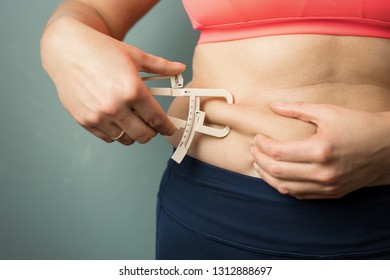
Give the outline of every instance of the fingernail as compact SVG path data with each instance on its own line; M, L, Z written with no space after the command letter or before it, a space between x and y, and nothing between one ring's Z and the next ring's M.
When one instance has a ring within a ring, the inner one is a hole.
M173 61L172 63L173 63L181 67L184 67L182 66L186 67L186 65L180 62Z
M259 171L260 167L255 163L253 163L253 168L257 171Z

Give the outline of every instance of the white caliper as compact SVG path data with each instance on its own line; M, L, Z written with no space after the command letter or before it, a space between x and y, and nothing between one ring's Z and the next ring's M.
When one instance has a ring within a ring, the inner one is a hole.
M145 81L148 80L167 79L171 79L171 88L150 87L149 90L152 95L157 96L185 97L189 97L189 106L187 120L176 118L169 116L170 119L177 129L183 128L184 130L181 140L174 153L172 159L179 163L183 160L191 144L195 134L197 132L220 138L227 136L230 131L230 127L226 126L223 128L216 128L208 126L204 124L205 118L205 112L200 110L200 97L221 97L226 99L227 103L233 104L233 97L230 92L224 89L192 88L183 88L183 78L181 74L173 76L151 76L141 78Z

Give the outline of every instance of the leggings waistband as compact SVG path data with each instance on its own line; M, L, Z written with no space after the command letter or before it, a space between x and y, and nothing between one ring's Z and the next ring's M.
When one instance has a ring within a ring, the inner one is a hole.
M199 233L217 240L252 250L274 252L282 254L293 254L301 256L342 256L368 254L390 250L390 209L389 205L390 191L390 186L364 188L349 194L342 198L331 200L298 200L292 197L280 194L263 180L236 173L210 165L187 156L180 165L170 159L163 177L159 194L159 204L170 215L185 226Z

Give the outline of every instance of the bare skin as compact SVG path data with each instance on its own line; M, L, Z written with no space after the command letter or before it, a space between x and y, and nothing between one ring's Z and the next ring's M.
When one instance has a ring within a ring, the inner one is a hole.
M199 45L195 51L193 67L194 76L188 87L225 88L234 95L235 104L229 105L218 99L203 99L202 106L210 123L231 125L232 131L224 140L198 134L188 154L207 163L249 176L260 177L282 193L299 198L337 198L361 187L390 184L390 146L388 138L390 134L390 40L376 38L314 35L285 35ZM121 144L145 143L158 134L168 135L173 146L177 145L180 135L156 101L149 94L138 72L144 71L156 74L171 75L183 72L186 66L151 55L120 41L135 22L141 18L158 1L114 0L67 1L55 12L42 37L42 57L43 65L55 84L62 103L76 121L91 133L107 142L111 142L124 131L124 136L118 140ZM185 119L188 101L182 98L174 101L168 114Z
M56 86L61 102L75 120L83 127L96 136L107 142L111 142L125 131L124 136L117 140L124 145L130 145L135 142L146 143L158 134L169 135L175 132L175 128L155 99L151 97L139 76L140 71L164 75L173 75L184 71L185 65L168 61L162 58L146 53L139 49L121 42L126 32L158 1L152 0L139 1L135 0L104 0L100 1L90 0L70 0L64 2L51 17L42 37L41 44L42 62L44 67Z
M218 99L205 100L202 105L210 123L223 124L232 126L232 132L222 140L199 134L195 142L188 154L210 164L250 176L261 177L281 192L303 198L340 197L351 191L367 185L387 184L390 167L388 137L390 129L389 117L390 105L390 40L374 38L313 35L290 35L259 38L228 42L198 45L194 58L194 77L188 87L223 88L230 90L234 96L235 104L231 106ZM171 108L170 114L182 117L186 115L186 101L177 99ZM179 132L169 139L175 146L180 136ZM275 106L271 105L280 102L289 104Z

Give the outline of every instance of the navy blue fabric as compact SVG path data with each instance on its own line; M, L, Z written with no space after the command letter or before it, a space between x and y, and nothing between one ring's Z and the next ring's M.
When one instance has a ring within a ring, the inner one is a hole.
M158 197L156 259L390 259L390 186L364 188L351 193L340 199L322 200L299 200L279 193L262 180L225 170L202 162L187 156L180 165L170 159L162 179Z

